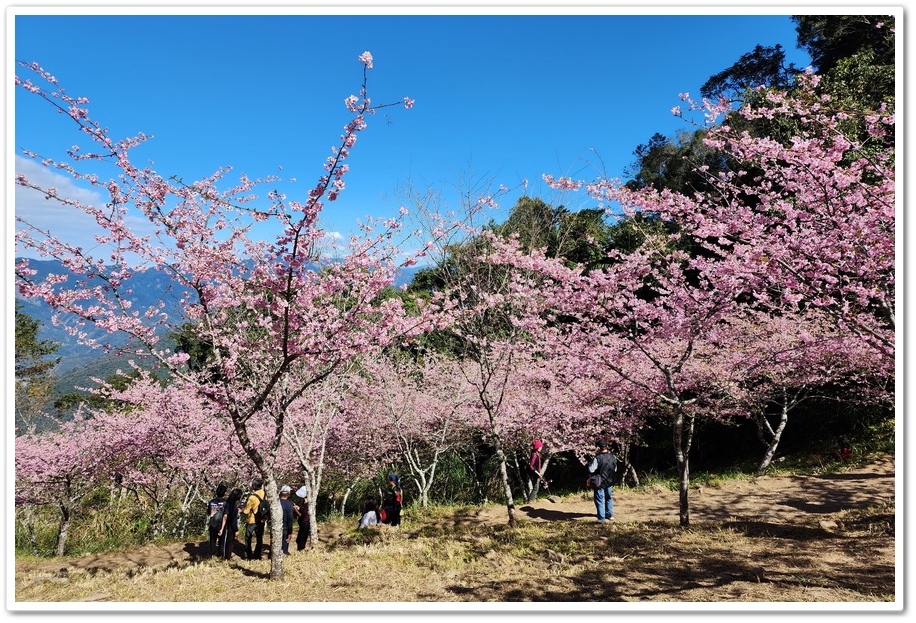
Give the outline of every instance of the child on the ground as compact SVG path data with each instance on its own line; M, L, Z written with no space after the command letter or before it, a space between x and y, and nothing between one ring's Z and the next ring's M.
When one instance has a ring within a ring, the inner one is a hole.
M378 505L375 498L369 498L364 505L364 513L359 522L358 528L361 529L372 526L378 525L379 521Z

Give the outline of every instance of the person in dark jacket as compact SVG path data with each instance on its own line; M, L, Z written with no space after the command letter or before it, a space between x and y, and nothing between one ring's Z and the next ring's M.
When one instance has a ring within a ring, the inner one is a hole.
M218 533L220 550L225 560L229 560L235 547L236 539L236 535L238 531L239 506L243 491L239 488L234 488L230 493L224 504L224 510L223 514L222 525Z
M594 489L594 500L597 511L597 518L599 522L614 521L612 486L617 468L617 461L615 455L609 451L607 440L599 439L595 443L596 453L589 464L588 469L591 474L598 474L602 480L600 486Z
M293 502L288 499L292 491L290 486L284 485L280 488L279 497L282 513L282 535L281 548L283 554L289 554L289 545L292 533L294 519L296 512Z
M301 498L301 502L296 508L296 515L298 524L298 528L296 542L298 551L305 549L307 541L310 537L311 524L310 519L308 487L304 485L296 491L296 495Z
M395 526L399 526L401 521L401 514L403 499L402 490L399 483L399 477L393 473L388 476L386 484L387 488L384 494L382 505L382 509L384 513L383 523Z
M211 525L212 521L225 504L227 488L226 485L221 483L216 489L215 493L215 497L208 502L208 511L209 553L210 556L222 556L222 549L219 547L218 540L219 525Z

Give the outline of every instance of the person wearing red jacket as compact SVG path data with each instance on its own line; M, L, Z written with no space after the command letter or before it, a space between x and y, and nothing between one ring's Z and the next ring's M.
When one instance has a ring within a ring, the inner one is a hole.
M537 439L532 441L532 450L529 462L529 468L530 474L533 480L542 484L545 489L549 489L549 481L543 477L543 459L542 452L544 445L542 441Z

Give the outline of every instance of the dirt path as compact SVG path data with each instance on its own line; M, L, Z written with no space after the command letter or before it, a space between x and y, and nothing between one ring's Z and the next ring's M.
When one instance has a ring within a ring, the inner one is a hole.
M793 521L895 501L895 458L890 456L861 467L855 467L841 473L801 476L765 476L750 480L730 480L717 487L692 487L689 496L689 514L691 522L720 522L732 519L744 520ZM678 492L657 487L647 490L614 488L615 519L620 522L679 521ZM576 498L567 497L554 502L542 494L535 503L519 505L520 517L531 521L577 520L596 521L596 510L589 490ZM490 506L479 515L483 521L505 522L508 515L504 506Z
M752 480L730 480L717 487L692 488L690 494L690 523L737 521L797 522L825 517L830 513L895 501L895 457L883 457L865 466L855 467L840 473L804 476L765 476ZM95 554L67 560L16 561L16 574L37 571L57 572L68 569L137 571L144 568L189 565L203 555L206 543L191 542L146 546L130 552ZM670 522L677 525L679 519L678 492L660 488L646 490L614 489L615 518L619 522ZM535 503L518 505L519 518L531 521L595 521L595 509L590 493L584 490L580 495L551 500L544 496ZM490 505L468 515L455 515L454 523L504 524L507 520L506 507L498 505ZM339 525L322 524L321 542L335 541L343 532ZM408 512L403 528L412 530Z

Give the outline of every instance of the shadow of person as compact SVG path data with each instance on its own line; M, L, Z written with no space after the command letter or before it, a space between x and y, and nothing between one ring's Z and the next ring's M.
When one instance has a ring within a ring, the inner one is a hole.
M209 542L196 543L192 542L186 542L183 549L193 561L197 561L206 559L211 557Z
M529 518L536 519L541 519L550 521L569 520L586 517L593 517L594 513L568 512L542 508L536 508L529 505L519 507L519 510L525 513Z

